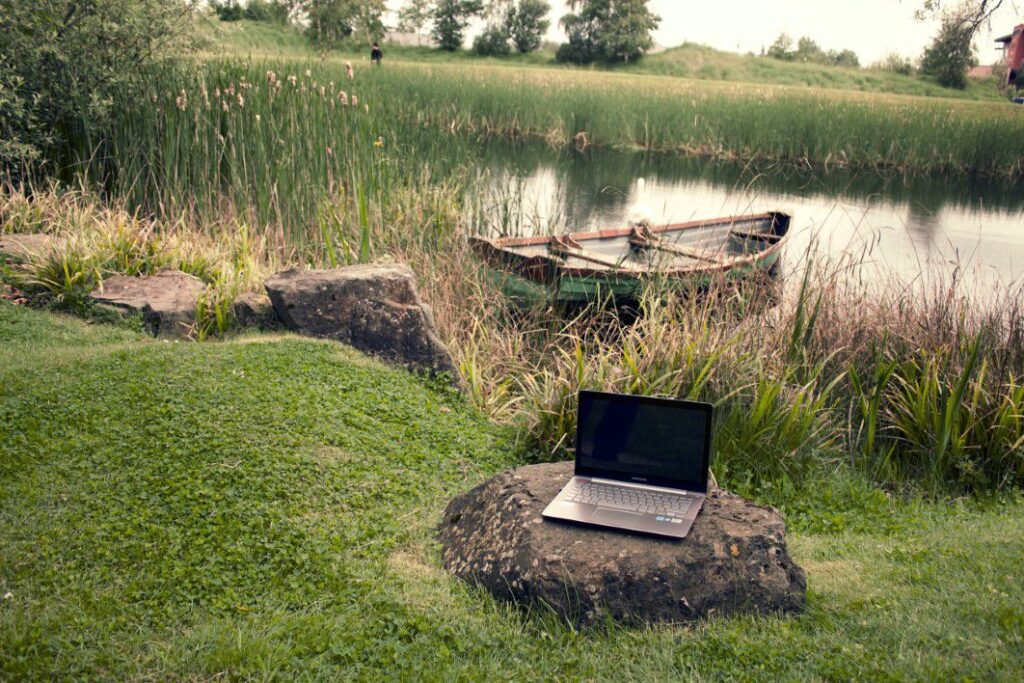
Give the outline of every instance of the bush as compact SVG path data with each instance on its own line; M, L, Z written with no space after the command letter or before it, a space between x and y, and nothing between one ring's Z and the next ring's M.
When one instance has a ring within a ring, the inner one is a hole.
M473 45L473 51L478 54L484 56L505 56L510 54L511 50L508 34L502 26L488 26L480 35L475 38Z
M0 115L0 170L16 176L40 168L43 161L60 161L74 145L89 154L102 144L95 131L103 131L120 98L140 97L146 66L173 56L186 46L191 27L191 6L184 0L21 0L3 3L0 17Z
M925 50L921 63L921 72L934 77L940 85L960 89L967 88L967 70L978 63L973 44L973 31L968 21L963 17L954 13L944 17L940 31L930 46Z
M918 70L913 60L901 56L895 53L889 53L873 66L874 68L884 71L904 75L912 75Z

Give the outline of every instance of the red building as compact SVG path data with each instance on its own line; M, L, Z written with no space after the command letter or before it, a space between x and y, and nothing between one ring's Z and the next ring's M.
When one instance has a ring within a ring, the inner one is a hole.
M1006 81L1007 85L1015 85L1019 88L1024 88L1024 74L1022 70L1024 66L1024 24L1017 25L1011 34L999 38L995 41L1003 45L1004 58L1007 64L1007 70Z

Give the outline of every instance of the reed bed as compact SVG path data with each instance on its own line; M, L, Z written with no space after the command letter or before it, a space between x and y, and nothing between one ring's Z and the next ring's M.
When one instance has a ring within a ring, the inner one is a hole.
M773 86L756 87L614 73L531 69L515 70L493 66L404 64L348 71L342 64L280 61L252 63L209 61L188 69L171 69L153 74L150 98L126 104L113 132L82 130L80 148L55 161L69 180L84 173L108 194L150 212L217 217L226 203L257 220L300 231L315 222L325 201L360 193L375 202L397 188L435 183L440 179L472 180L478 138L495 136L546 140L554 145L599 146L674 152L723 159L915 173L955 173L1016 179L1024 172L1024 117L1013 105Z

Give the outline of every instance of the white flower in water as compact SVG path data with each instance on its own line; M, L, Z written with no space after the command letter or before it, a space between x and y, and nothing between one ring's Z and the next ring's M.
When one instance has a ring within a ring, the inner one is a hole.
M305 72L305 75L307 78L312 76L311 71L311 70L307 69Z

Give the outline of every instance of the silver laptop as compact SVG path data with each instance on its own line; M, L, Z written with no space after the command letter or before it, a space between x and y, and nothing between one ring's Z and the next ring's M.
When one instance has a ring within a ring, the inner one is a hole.
M686 537L706 498L710 453L712 406L707 403L586 391L581 391L579 397L576 443L575 475L543 512L544 517L680 538Z

